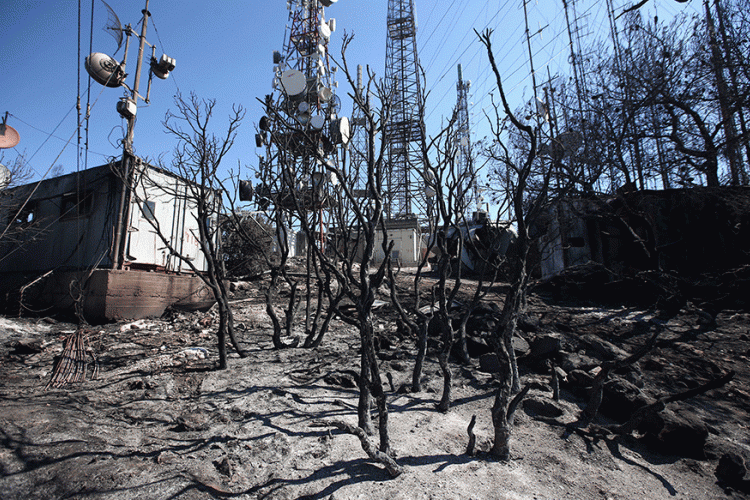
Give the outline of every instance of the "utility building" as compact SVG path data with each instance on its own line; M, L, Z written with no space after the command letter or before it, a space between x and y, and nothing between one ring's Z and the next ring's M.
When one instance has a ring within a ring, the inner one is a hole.
M110 164L2 191L0 219L6 235L0 239L0 288L6 307L36 308L40 304L60 308L70 308L79 298L85 320L100 321L158 316L168 307L202 308L212 305L213 297L202 281L179 259L172 255L155 229L154 223L176 250L189 259L199 271L206 271L205 259L199 245L197 222L187 194L190 181L147 164L138 165L138 171L150 182L140 182L135 194L123 197L123 183Z

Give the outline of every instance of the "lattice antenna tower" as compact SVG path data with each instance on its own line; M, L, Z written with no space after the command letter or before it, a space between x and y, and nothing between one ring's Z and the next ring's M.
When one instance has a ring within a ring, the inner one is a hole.
M422 86L416 40L417 25L414 0L389 0L387 21L388 33L387 38L385 75L387 88L390 93L390 121L385 125L384 136L387 145L388 175L386 183L389 196L386 202L387 218L398 218L409 217L427 212L424 191L422 145L424 138L424 108L422 92Z
M361 190L366 189L367 177L367 170L368 138L367 124L364 111L359 103L364 104L369 96L365 96L365 92L363 84L362 66L358 65L357 76L356 98L354 102L351 125L351 138L348 149L351 181L354 189Z
M335 19L325 19L324 7L330 6L337 0L288 0L289 16L283 50L273 52L273 93L266 96L267 114L259 120L260 133L256 137L256 147L267 149L265 157L261 156L259 175L263 183L258 188L258 194L271 203L283 204L293 199L288 195L294 195L300 200L299 193L318 188L326 173L325 164L329 162L338 163L340 146L345 146L349 140L350 131L348 118L339 116L341 101L335 93L336 82L334 76L337 68L332 64L328 54L329 39L335 30Z
M458 171L460 182L459 187L460 191L459 195L464 201L464 212L469 219L473 212L479 209L480 200L478 186L474 166L471 145L469 112L468 107L468 94L471 84L469 80L463 80L462 66L458 63L458 72L457 91L458 95L456 137L458 153Z

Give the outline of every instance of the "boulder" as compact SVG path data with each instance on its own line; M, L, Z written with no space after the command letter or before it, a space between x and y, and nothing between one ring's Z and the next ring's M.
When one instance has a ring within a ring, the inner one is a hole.
M562 350L562 335L555 333L547 333L536 336L530 344L531 349L529 354L533 357L540 358L547 358L555 355Z
M660 453L698 459L704 459L706 455L705 448L708 436L708 430L705 424L693 415L666 409L660 412L650 415L639 425L638 430L644 433L644 439Z
M629 353L621 348L593 334L586 334L579 337L582 341L604 360L609 360L622 359L628 357Z
M555 418L562 416L564 412L554 401L538 397L528 397L523 402L523 411L532 417Z
M625 422L630 418L634 411L652 402L641 391L637 386L619 377L614 377L604 384L603 397L600 409L601 413L619 422Z
M571 372L575 370L582 370L586 371L600 364L599 362L584 354L577 353L561 352L560 367L567 372Z
M486 373L501 373L501 368L505 368L501 364L496 354L494 353L488 353L479 357L479 370Z
M715 475L719 481L723 482L730 485L742 481L747 472L747 469L744 458L740 455L736 453L725 453L720 459L715 471Z
M487 344L487 343L483 338L474 336L467 335L466 341L467 343L467 348L470 358L478 358L483 355L493 352L493 348Z
M587 371L579 369L575 369L567 373L566 381L573 386L580 387L591 387L593 383L594 376Z

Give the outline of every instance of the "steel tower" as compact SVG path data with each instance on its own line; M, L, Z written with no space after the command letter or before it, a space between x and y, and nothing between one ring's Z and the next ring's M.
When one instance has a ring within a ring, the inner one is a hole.
M360 103L364 104L368 97L364 95L363 79L362 72L362 66L360 65L357 70L357 84L356 93L357 99L355 99L351 123L351 139L348 146L349 160L349 174L354 189L358 190L362 190L366 189L367 177L367 172L366 167L367 163L368 145L369 140L365 113Z
M256 146L267 150L260 162L259 173L262 183L257 189L258 198L266 201L264 205L274 204L286 208L302 207L313 210L324 208L327 202L323 191L328 177L326 166L339 164L339 150L348 143L350 132L348 118L340 116L340 99L335 93L334 75L337 68L332 64L328 54L329 39L335 28L335 19L325 19L324 7L332 5L337 0L288 0L289 19L283 50L273 54L273 93L266 96L266 115L259 120L259 132L256 136Z
M387 22L388 31L387 38L385 78L390 100L390 119L385 127L384 136L387 146L388 176L386 183L388 194L386 202L386 213L388 218L401 218L415 216L425 212L424 194L422 147L425 135L424 128L424 107L419 63L416 40L417 27L414 0L389 0Z
M457 111L456 137L458 156L459 199L463 200L464 206L463 212L469 219L472 215L479 207L479 195L471 148L470 125L468 107L468 91L472 82L463 80L462 66L458 63L458 73L457 90L458 94Z

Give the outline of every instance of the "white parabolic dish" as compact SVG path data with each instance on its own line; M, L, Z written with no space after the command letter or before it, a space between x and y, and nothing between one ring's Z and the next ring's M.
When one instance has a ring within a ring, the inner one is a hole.
M306 90L306 79L304 75L301 71L293 69L283 71L280 77L280 83L283 90L288 96L295 96L300 94Z

